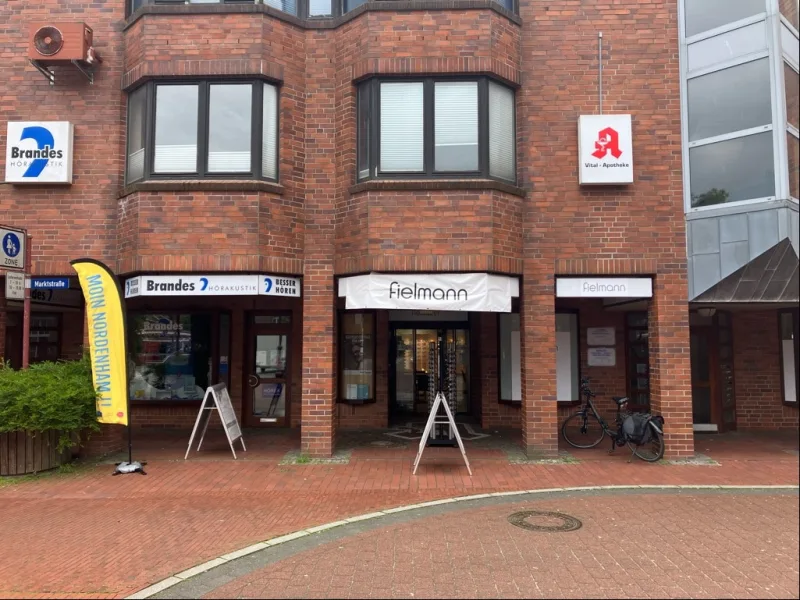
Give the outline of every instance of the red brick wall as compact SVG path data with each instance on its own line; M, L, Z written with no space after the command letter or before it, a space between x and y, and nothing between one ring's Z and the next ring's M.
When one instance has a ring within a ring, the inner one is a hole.
M800 424L800 409L795 406L786 406L782 402L780 348L777 311L759 311L733 313L734 374L737 426L738 430L757 429L796 429Z

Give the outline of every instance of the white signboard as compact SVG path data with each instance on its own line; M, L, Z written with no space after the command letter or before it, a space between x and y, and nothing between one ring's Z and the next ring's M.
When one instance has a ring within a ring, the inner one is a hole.
M606 367L613 367L616 363L616 355L615 348L599 347L594 347L592 348L588 348L588 359L587 361L589 366Z
M25 236L24 232L19 230L0 227L0 270L5 269L24 270L25 266L25 254L26 250L25 243Z
M495 312L511 312L511 298L519 295L519 283L516 278L480 273L440 273L372 274L343 278L339 282L339 297L346 297L346 309L392 309Z
M237 458L233 445L237 439L242 443L242 449L246 451L241 429L238 423L227 388L223 382L207 388L204 398L198 413L184 459L188 458L192 443L198 431L202 426L202 431L197 450L199 451L205 436L212 411L217 411L235 460Z
M587 329L587 344L590 346L615 346L615 327L592 327Z
M24 300L25 280L25 276L23 273L7 271L5 275L5 297L10 300Z
M580 115L579 120L579 184L629 184L633 182L632 122L630 114L612 114L610 115Z
M141 296L226 296L261 295L291 297L301 297L300 279L296 278L270 275L209 275L167 275L141 276L127 279L125 283L125 298Z
M626 298L647 298L652 297L652 279L648 277L630 278L584 278L576 277L564 278L558 277L556 281L556 297L601 298L619 297Z
M9 122L7 132L6 165L6 182L13 183L52 184L72 183L73 142L74 128L71 123L62 121L49 121L45 122Z

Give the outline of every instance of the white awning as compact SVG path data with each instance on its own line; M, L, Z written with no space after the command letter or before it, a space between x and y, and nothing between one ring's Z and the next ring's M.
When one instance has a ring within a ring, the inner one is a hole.
M519 282L518 278L484 273L415 273L393 274L371 273L370 274L343 278L339 279L339 297L346 297L346 309L391 309L493 312L511 312L511 298L519 296Z

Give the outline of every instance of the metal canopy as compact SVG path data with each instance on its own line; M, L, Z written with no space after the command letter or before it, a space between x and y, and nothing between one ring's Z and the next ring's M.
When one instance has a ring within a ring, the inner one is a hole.
M800 283L798 271L798 257L793 248L789 239L785 238L775 245L695 298L691 303L797 303L800 299Z

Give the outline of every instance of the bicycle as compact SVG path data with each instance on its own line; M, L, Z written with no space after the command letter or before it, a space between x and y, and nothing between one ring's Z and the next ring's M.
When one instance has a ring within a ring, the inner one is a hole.
M656 462L662 458L665 450L663 436L663 417L627 411L629 397L612 397L617 407L615 422L616 431L610 428L597 410L592 400L596 395L590 390L588 378L582 378L581 383L581 391L585 398L585 403L580 410L566 419L562 425L562 434L566 442L575 448L586 449L597 446L607 434L611 437L612 445L609 454L613 453L617 446L628 446L632 452L629 463L634 455L647 462ZM590 432L595 426L599 427L599 434ZM648 446L650 451L645 450Z

